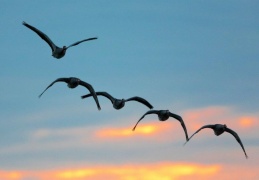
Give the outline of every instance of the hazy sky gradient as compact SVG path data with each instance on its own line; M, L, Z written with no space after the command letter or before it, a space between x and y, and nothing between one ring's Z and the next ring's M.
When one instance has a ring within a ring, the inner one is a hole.
M255 179L259 178L258 138L259 118L258 106L259 98L259 16L258 11L259 5L258 1L123 1L20 1L3 0L0 7L0 47L2 57L0 63L0 77L2 84L0 90L0 179L104 179L188 179ZM39 100L38 95L53 81L60 77L77 77L91 84L96 91L106 91L116 98L128 98L134 96L140 96L148 100L157 110L166 109L183 117L190 136L199 128L206 124L224 123L238 133L250 158L246 160L240 145L229 133L216 137L211 129L204 130L194 136L192 140L184 146L185 136L179 122L171 118L164 122L159 122L156 115L149 115L144 118L134 132L131 131L138 119L149 109L138 102L128 102L122 110L114 110L109 100L103 97L98 97L102 110L98 111L92 98L81 100L80 96L90 92L81 86L71 90L63 82L53 85ZM58 60L52 57L50 47L34 32L22 25L23 20L36 27L48 35L57 46L69 45L79 40L97 36L97 40L85 42L68 50L64 58Z

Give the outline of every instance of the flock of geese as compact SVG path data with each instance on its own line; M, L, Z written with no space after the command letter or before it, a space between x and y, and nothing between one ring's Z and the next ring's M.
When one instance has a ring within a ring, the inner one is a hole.
M98 110L102 110L98 100L98 96L104 96L110 100L114 108L118 110L124 107L126 102L131 101L136 101L146 106L150 109L153 109L153 107L148 101L143 98L137 96L126 99L119 99L115 98L107 92L95 92L94 88L88 83L83 81L78 78L74 77L67 78L59 78L52 82L39 96L40 98L45 91L53 85L58 82L65 82L69 88L75 88L80 85L88 89L90 93L85 95L81 96L82 99L87 98L92 96L96 103ZM132 130L134 131L141 120L147 115L152 114L157 114L159 121L165 121L171 117L179 121L180 122L185 134L186 140L185 144L196 134L203 129L208 128L212 129L217 137L218 136L225 132L227 132L233 135L242 148L246 158L248 158L244 147L240 138L236 132L230 129L224 124L218 124L204 125L199 129L189 138L186 127L182 117L167 110L149 110L138 120L136 124ZM73 46L75 46L83 42L97 39L97 37L90 38L78 41L68 46L64 46L61 48L54 44L52 40L48 36L38 29L30 25L23 21L23 25L30 29L40 36L50 47L52 51L52 57L59 59L65 56L67 49Z

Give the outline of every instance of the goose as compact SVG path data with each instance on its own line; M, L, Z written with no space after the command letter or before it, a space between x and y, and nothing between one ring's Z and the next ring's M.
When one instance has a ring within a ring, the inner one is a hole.
M118 110L124 107L125 106L125 102L132 101L136 101L145 105L149 108L152 109L153 107L148 101L142 98L137 96L126 99L117 99L110 95L109 93L105 92L96 92L97 97L98 95L103 96L109 99L113 105L114 108ZM81 96L82 99L92 96L92 94L89 94Z
M67 49L73 46L75 46L81 43L86 41L93 40L97 39L97 37L90 38L79 41L76 42L68 46L64 46L61 48L55 45L49 37L45 34L36 28L30 25L23 21L23 23L22 24L36 33L46 42L47 42L50 47L52 50L52 56L58 59L63 58L61 57L65 56L66 52Z
M203 126L199 129L187 140L185 144L196 134L203 129L207 128L211 128L214 132L215 135L218 136L224 133L225 132L227 132L233 135L242 148L247 159L248 157L245 150L241 140L236 132L231 129L230 129L224 124L225 125L221 124L215 124L213 125L205 125Z
M89 84L83 81L78 78L74 77L70 77L68 78L59 78L52 82L39 96L39 98L42 96L45 91L57 82L63 82L67 83L67 86L72 89L77 87L79 85L86 87L90 92L92 96L93 96L98 108L98 110L101 110L97 96L92 86Z
M186 127L182 118L182 117L176 114L172 113L168 110L150 110L146 112L138 121L132 130L134 131L139 122L147 115L150 114L156 114L158 115L158 119L161 121L166 121L169 117L173 117L174 118L180 122L183 129L185 133L186 139L187 141L188 139L188 135Z

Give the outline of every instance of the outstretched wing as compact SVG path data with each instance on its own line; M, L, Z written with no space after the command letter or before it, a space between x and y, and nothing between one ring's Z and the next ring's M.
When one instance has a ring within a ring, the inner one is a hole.
M172 117L176 119L180 122L182 127L184 130L186 138L186 141L188 141L188 135L186 127L184 122L181 116L178 115L170 112L170 117Z
M23 25L27 27L39 35L44 41L48 43L48 44L52 50L53 52L56 46L47 35L42 32L36 28L30 25L23 21Z
M44 92L54 84L57 82L64 82L68 83L69 79L70 78L59 78L57 79L50 84L39 96L39 99L43 94Z
M111 102L113 104L115 100L116 99L109 94L110 93L104 92L96 92L97 97L98 95L103 96L109 99ZM92 96L92 94L89 94L81 96L82 99Z
M145 105L151 109L153 109L153 106L146 100L140 97L136 96L134 97L132 97L126 100L127 101L136 101Z
M138 121L132 130L134 131L139 122L147 115L150 114L158 114L159 110L150 110L146 112Z
M93 97L97 105L98 109L98 110L102 110L101 109L97 96L97 95L93 87L91 87L93 86L89 84L81 80L80 80L79 84L82 86L86 87L90 92L90 93Z
M72 44L65 48L67 49L73 46L75 46L81 43L86 41L93 40L97 39L97 37L92 37L94 38L90 38L79 41Z
M241 146L243 150L246 157L247 159L248 157L245 150L241 140L236 132L228 128L226 128L225 131L233 135L238 142Z
M184 145L196 134L201 130L205 128L212 128L212 129L216 126L214 125L205 125L203 126L199 129L189 138L188 139L184 144Z

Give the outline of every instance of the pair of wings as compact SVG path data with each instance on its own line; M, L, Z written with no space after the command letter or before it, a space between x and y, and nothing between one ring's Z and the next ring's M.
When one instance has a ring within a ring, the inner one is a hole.
M94 89L90 84L83 81L79 80L79 85L86 87L90 92L90 93L93 97L97 105L99 111L101 109L97 96ZM50 84L39 96L39 98L42 96L45 91L53 85L58 82L62 82L69 83L71 78L59 78L57 79Z
M185 133L186 139L187 141L188 139L188 135L186 127L184 122L181 116L178 115L173 113L169 112L169 116L174 118L180 122L183 129ZM157 115L162 111L160 110L150 110L146 112L138 121L132 130L134 131L139 122L147 115L150 114L157 114Z
M48 44L52 50L53 52L57 47L53 42L48 36L38 29L30 25L25 22L23 22L23 25L30 29L39 35L44 41L48 43ZM93 40L97 39L97 37L92 37L94 38L83 39L85 40L78 41L66 47L66 49L71 48L69 47L75 46L81 43L86 41Z
M236 132L231 129L227 128L225 128L225 131L233 135L242 148L246 157L247 159L248 157L246 153L245 149L240 138ZM187 140L185 144L196 134L203 129L208 128L214 129L216 125L205 125L203 126L199 129Z
M136 96L134 97L132 97L125 100L126 102L129 101L136 101L145 105L151 109L154 107L148 102L148 101L143 98ZM103 96L107 98L111 101L112 105L115 102L116 98L115 98L108 93L106 92L96 92L97 96L99 96L97 95ZM81 96L82 99L92 96L92 94L89 94Z

